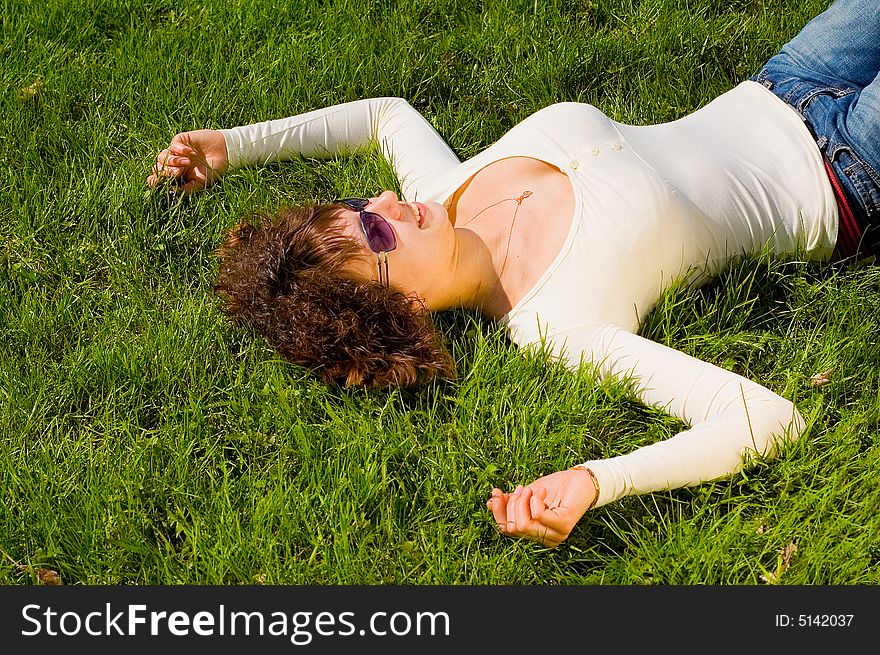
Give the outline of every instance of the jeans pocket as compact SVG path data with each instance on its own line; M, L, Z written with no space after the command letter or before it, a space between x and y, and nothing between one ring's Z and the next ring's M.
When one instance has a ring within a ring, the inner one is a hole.
M832 159L839 159L843 172L847 179L867 217L872 220L880 219L880 188L875 180L878 176L872 167L848 147L842 146L835 150Z
M798 89L798 98L795 106L801 114L804 114L810 104L816 99L822 96L827 96L834 100L856 93L856 90L842 85L833 85L814 86L808 89L802 87Z

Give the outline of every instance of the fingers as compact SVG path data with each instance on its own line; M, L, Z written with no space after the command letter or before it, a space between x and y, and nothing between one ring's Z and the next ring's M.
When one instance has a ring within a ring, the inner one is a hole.
M156 165L153 169L153 174L160 178L177 178L182 176L186 173L186 168L171 166L161 166Z
M516 516L516 499L521 487L517 486L513 493L507 498L506 509L506 516L502 532L511 536L520 536L520 532L518 528Z
M156 167L161 168L170 166L173 167L186 167L192 165L193 162L190 156L189 156L175 152L171 147L169 147L159 152L156 158Z
M498 530L505 536L535 540L549 547L558 546L568 535L570 528L561 531L555 525L563 525L547 507L541 498L542 494L529 487L517 486L513 493L506 494L497 489L493 489L492 495L487 502L487 507L491 510ZM548 525L543 519L549 515L554 525Z
M531 516L536 519L542 515L547 508L547 506L543 498L539 494L538 492L533 492L529 500L529 507Z
M192 160L190 157L181 155L175 155L170 153L163 155L161 152L157 159L157 165L160 164L164 166L186 167L192 165ZM164 153L169 151L163 151Z
M561 505L549 506L542 502L540 507L532 510L532 515L533 519L553 531L567 535L573 527L574 523L571 518L571 511L567 508Z
M175 135L167 147L159 151L147 178L147 183L152 186L156 186L164 179L176 180L179 184L177 191L184 193L203 189L223 174L228 166L228 159L224 137L217 130L196 130Z
M161 178L179 178L185 176L194 163L193 157L198 153L186 143L185 134L175 136L170 145L157 154L155 162L147 179L147 184L154 187L159 183ZM197 182L193 184L188 179L186 183L195 188L200 188L205 185Z
M527 530L529 525L532 520L532 515L530 507L530 501L532 497L532 490L527 487L523 488L519 487L519 493L515 495L513 501L508 503L508 507L512 507L513 519L516 525L517 530L524 532ZM508 516L510 517L512 511L508 510Z
M195 156L197 155L196 150L192 147L189 133L182 133L175 136L169 144L169 150L176 154Z
M521 537L536 540L547 546L554 547L564 541L570 531L570 527L563 521L559 521L557 516L554 512L554 508L548 508L544 501L535 495L531 487L523 487L513 502L516 510L517 529Z
M494 488L491 496L487 502L487 506L492 512L497 528L504 534L511 536L518 536L515 499L521 488L518 486L513 494L503 493L500 489Z
M153 172L147 177L146 182L149 186L155 187L165 183L175 183L182 179L180 177L164 173L160 174Z
M487 502L487 506L492 513L497 526L502 532L507 520L506 508L507 500L506 495L502 493L500 489L494 488L491 496Z

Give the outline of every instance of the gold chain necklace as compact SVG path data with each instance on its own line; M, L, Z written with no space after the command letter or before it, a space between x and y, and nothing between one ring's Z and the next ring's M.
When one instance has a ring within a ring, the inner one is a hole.
M499 273L499 278L503 275L509 255L509 248L516 219L519 209L525 199L532 195L531 190L526 190L520 196L502 199L484 208L465 223L459 227L463 227L471 223L480 215L489 209L507 201L516 201L516 208L511 223L510 231L508 235L504 258L501 269Z

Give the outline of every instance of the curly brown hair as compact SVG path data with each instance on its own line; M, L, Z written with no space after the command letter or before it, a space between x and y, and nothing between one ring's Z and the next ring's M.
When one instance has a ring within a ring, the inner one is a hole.
M419 300L374 281L358 281L345 266L364 254L362 245L342 232L339 219L340 204L283 207L273 215L253 214L231 229L217 251L220 261L214 289L220 297L222 310L233 322L250 328L265 338L287 361L310 368L324 381L367 387L410 386L438 376L454 377L454 365L426 308Z

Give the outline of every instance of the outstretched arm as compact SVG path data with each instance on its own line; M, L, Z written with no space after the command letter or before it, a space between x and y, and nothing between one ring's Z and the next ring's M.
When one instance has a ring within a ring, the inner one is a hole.
M223 171L300 157L315 158L329 158L349 154L369 144L378 143L386 159L391 163L400 182L404 197L414 201L422 186L442 172L459 165L459 160L433 127L407 102L401 98L383 97L344 103L294 116L215 131L203 130L178 135L170 146L161 152L157 162L157 173L160 177L169 165L165 177L176 177L180 171L175 166L188 164L176 158L175 140L200 133L200 140L209 140L205 133L211 133L211 145L223 144Z
M362 100L338 105L295 116L221 131L226 140L231 168L246 165L257 165L296 157L327 158L348 154L371 143L378 143L384 155L394 168L405 198L414 199L420 187L432 177L459 164L459 160L433 127L407 102L400 98L387 97Z
M750 380L629 332L613 324L587 326L555 335L555 348L574 366L583 358L596 364L602 377L617 376L632 379L638 397L647 404L660 407L689 424L690 428L664 441L612 458L584 462L579 469L554 473L508 495L496 490L488 503L500 531L511 536L533 538L554 546L565 538L585 511L592 506L601 506L626 496L689 486L724 477L739 471L751 453L770 458L776 455L780 441L796 438L804 428L804 420L791 402ZM549 485L561 498L560 505L568 509L565 524L555 523L549 539L541 535L549 524L540 520L541 512L524 513L525 506L542 510L533 500L538 490ZM528 505L523 495L525 488L532 490ZM578 497L579 487L587 487L586 497ZM522 508L511 517L508 505ZM595 479L588 482L590 471Z

